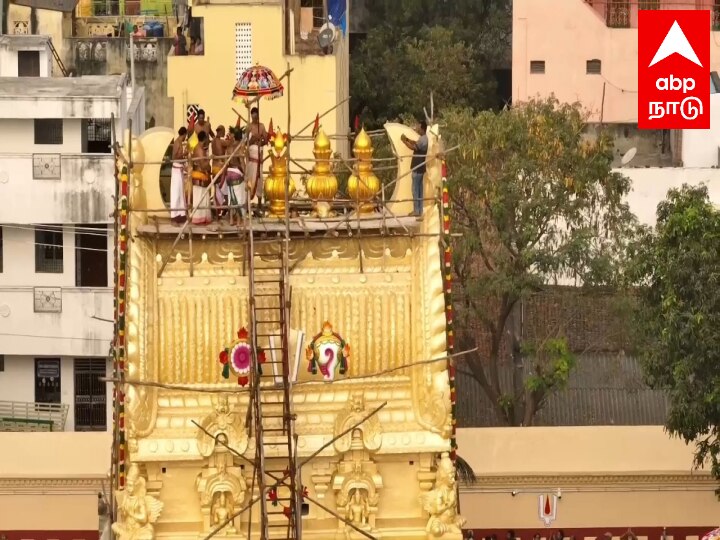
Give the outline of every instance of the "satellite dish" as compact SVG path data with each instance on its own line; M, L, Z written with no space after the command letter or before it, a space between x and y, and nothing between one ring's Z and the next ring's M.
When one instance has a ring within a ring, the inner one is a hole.
M336 35L336 31L335 27L332 23L328 22L321 27L319 31L318 38L318 42L321 48L327 48L331 46L335 39Z
M621 164L622 166L626 166L633 160L636 155L637 151L637 147L632 147L624 154L621 160Z

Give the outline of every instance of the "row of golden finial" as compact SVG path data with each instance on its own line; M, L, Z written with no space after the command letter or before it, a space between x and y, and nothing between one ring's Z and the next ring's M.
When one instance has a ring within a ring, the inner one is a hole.
M323 218L335 215L331 204L338 192L338 181L331 164L332 150L330 140L321 127L315 135L313 153L316 160L312 173L307 179L306 188L307 195L313 202L313 215ZM380 191L380 181L373 171L372 158L374 151L371 139L363 127L355 139L353 146L353 153L356 159L352 173L348 180L347 187L348 194L352 200L356 202L359 213L369 213L375 211L375 205L372 201ZM295 187L292 182L288 183L287 169L289 158L287 152L287 136L278 130L271 137L271 162L270 173L265 181L264 190L270 204L270 215L280 217L285 215L285 190L287 185L289 198L295 193Z

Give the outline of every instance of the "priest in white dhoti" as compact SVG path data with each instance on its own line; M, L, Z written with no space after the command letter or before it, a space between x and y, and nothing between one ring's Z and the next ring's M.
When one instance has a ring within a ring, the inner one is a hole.
M203 130L197 134L198 138L198 143L193 151L192 156L193 157L191 178L192 184L192 202L193 206L192 223L195 225L206 225L212 223L212 198L208 188L211 181L210 173L211 171L210 160L208 156L208 149L206 145L207 135Z
M187 204L185 196L185 189L184 184L187 153L186 143L187 137L187 128L181 127L178 131L178 135L173 142L171 178L170 189L170 213L171 221L178 224L184 223L187 218Z
M245 178L244 169L244 161L245 157L242 148L237 150L238 147L243 145L241 133L236 131L234 135L234 140L233 145L226 151L233 156L228 160L228 166L225 178L230 209L230 224L240 224L241 219L247 214L248 185Z
M263 147L268 143L268 134L264 125L259 120L259 112L256 107L251 109L251 120L247 130L247 164L245 170L245 176L250 192L249 196L255 204L260 204L263 198L263 179L262 175L263 155Z

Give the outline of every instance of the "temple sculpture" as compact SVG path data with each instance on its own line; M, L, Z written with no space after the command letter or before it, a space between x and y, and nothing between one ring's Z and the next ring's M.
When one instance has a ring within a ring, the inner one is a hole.
M291 212L288 251L289 280L287 310L291 332L286 346L290 363L295 442L303 500L302 539L313 540L369 538L416 540L462 540L462 518L458 515L455 481L451 380L448 364L448 319L441 241L447 216L441 199L444 178L437 125L430 127L425 193L428 198L422 221L412 217L410 151L399 139L418 137L409 127L388 123L386 131L398 160L397 178L385 208L379 198L381 182L372 170L373 140L363 129L355 138L352 166L344 170L332 163L331 139L320 129L315 136L315 165L302 193L294 190L300 182L289 165L293 142L278 132L273 137L264 190L270 213L252 224L266 234L250 250L243 234L220 228L212 230L187 224L185 229L170 223L159 187L160 164L173 130L155 127L125 143L124 156L132 152L134 164L118 159L119 201L118 256L118 319L122 325L121 433L116 459L122 460L117 522L112 527L119 540L200 540L219 527L222 538L243 539L258 538L259 511L250 504L259 494L253 475L256 447L247 336L253 332L248 265L251 257L256 277L254 303L255 313L268 313L255 322L271 329L280 305L259 277L270 276L278 258L274 239L282 234L286 212ZM266 375L275 373L280 339L269 330L262 339L258 358ZM350 170L345 204L338 193L338 172ZM266 440L266 461L278 460L280 455ZM276 492L278 514L271 523L282 523L282 497ZM274 421L270 413L263 420L271 433Z

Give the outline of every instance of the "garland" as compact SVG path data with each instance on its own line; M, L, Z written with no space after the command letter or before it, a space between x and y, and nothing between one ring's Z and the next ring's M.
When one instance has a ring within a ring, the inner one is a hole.
M128 221L128 192L129 186L127 165L123 165L119 178L119 187L116 191L117 208L115 228L116 239L115 248L115 297L114 301L115 323L114 364L115 376L123 382L125 373L126 349L125 336L126 326L125 322L126 306L126 284ZM114 410L114 429L117 446L116 464L117 489L122 489L125 484L126 465L125 414L125 390L122 383L118 388L117 384L113 390Z
M444 259L444 290L446 309L446 332L448 359L448 369L451 405L451 420L452 424L451 437L451 459L455 461L457 448L456 435L456 390L455 377L456 373L455 360L451 356L454 351L454 341L455 337L453 325L454 319L454 312L452 306L452 261L450 205L450 199L447 178L447 165L445 160L442 160L442 181L443 233L445 242Z
M292 512L291 506L286 506L280 503L278 499L277 487L274 487L269 490L268 495L268 499L271 503L273 507L282 507L283 514L289 519L291 518ZM308 493L308 488L305 486L301 486L301 496L303 503ZM289 469L286 469L282 480L283 481L290 476Z

